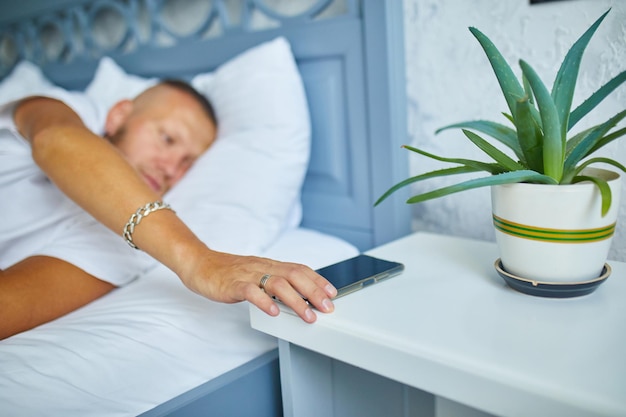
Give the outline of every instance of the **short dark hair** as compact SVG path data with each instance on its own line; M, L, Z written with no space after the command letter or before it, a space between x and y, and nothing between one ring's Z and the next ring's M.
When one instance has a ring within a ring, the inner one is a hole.
M202 107L207 115L210 119L215 125L217 127L218 123L214 108L212 104L208 98L197 90L189 83L185 81L178 79L164 79L160 81L160 84L166 85L184 92L192 96Z

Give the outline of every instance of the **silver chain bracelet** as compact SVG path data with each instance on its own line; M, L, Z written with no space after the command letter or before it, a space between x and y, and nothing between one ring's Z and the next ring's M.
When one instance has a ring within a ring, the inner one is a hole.
M143 218L147 216L151 213L163 209L167 209L172 210L169 204L164 203L161 201L156 201L147 204L141 207L134 213L130 216L129 220L124 227L123 233L122 235L128 244L133 248L139 250L139 247L134 244L132 236L136 225L137 227Z

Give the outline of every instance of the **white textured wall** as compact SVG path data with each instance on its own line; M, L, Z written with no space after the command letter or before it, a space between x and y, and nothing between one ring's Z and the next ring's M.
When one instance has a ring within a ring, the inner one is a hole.
M434 132L437 128L456 122L478 119L487 119L507 123L500 113L507 108L494 75L480 46L468 30L468 26L475 26L493 41L519 75L518 59L522 58L532 65L550 87L563 58L570 46L603 12L612 7L611 11L592 39L584 56L574 101L575 107L604 83L626 68L626 0L570 0L530 6L526 0L404 0L405 11L407 82L409 131L411 144L440 155L487 160L458 130L445 131L435 137ZM413 206L414 229L494 241L489 189L483 188L464 192ZM579 123L576 130L607 119L626 107L626 85L622 85L603 105L596 108L587 123ZM626 261L626 181L623 181L620 216L610 258ZM441 163L410 153L410 168L413 175L441 167ZM626 164L626 136L620 142L610 145L604 153ZM414 186L413 191L418 192L450 183L450 179L438 180Z

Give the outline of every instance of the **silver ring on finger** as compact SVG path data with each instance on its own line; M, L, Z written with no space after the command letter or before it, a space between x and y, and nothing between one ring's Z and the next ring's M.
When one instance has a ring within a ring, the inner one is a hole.
M267 293L266 289L265 287L267 282L271 277L273 275L269 274L266 274L262 276L259 283L259 287L262 291Z

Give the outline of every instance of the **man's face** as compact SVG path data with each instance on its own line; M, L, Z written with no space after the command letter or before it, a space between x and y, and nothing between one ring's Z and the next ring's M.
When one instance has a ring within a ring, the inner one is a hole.
M157 86L144 93L132 102L129 101L118 103L119 109L112 109L108 119L114 118L113 125L107 119L107 131L112 143L116 146L131 165L136 169L143 180L158 194L162 195L178 182L196 160L215 140L216 128L201 105L189 94L169 86ZM119 111L120 121L115 123L115 111Z

